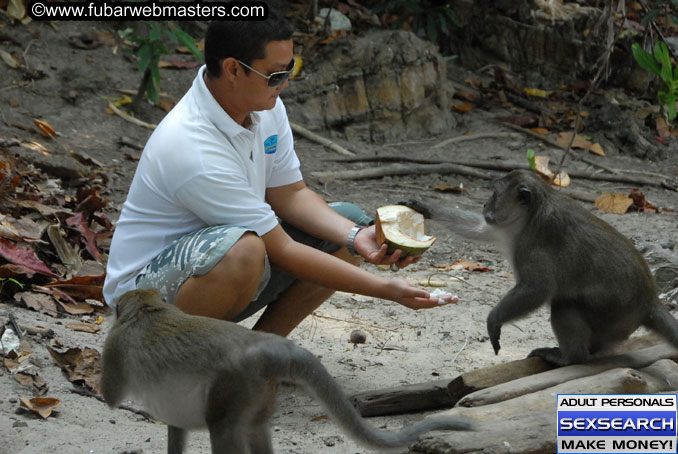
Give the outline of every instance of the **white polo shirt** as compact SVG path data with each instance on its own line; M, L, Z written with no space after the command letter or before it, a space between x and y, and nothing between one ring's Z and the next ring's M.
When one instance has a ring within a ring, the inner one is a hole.
M104 287L104 296L108 304L114 304L118 297L135 288L135 279L139 272L175 239L208 226L221 225L236 225L250 228L261 236L273 229L278 223L272 208L265 201L266 188L286 185L302 180L298 159L293 148L293 139L283 102L278 98L274 109L251 113L252 125L248 128L241 127L220 107L207 88L203 79L204 65L186 94L157 127L145 146L113 236Z

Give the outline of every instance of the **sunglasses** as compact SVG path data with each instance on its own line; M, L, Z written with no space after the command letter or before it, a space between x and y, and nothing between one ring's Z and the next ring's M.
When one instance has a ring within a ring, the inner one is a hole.
M250 66L239 60L237 60L240 64L264 78L267 79L267 85L270 87L278 87L285 83L289 78L294 70L295 64L295 59L292 60L285 71L274 72L268 75L263 74Z

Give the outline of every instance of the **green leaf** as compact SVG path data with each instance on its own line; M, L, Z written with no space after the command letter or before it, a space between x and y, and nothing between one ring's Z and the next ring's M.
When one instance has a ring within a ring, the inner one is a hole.
M441 30L445 36L449 36L449 31L447 26L447 22L444 15L440 15L439 17L440 21L440 26Z
M169 26L172 31L174 32L177 37L189 50L195 57L201 60L204 58L201 52L197 47L194 38L190 35L182 30L178 24L172 22Z
M444 12L449 18L456 26L461 26L461 22L457 15L454 11L450 6L451 5L446 5L443 9Z
M651 10L642 18L641 22L641 25L646 25L657 18L661 12L662 11L659 8Z
M149 39L151 41L157 41L161 38L162 30L160 26L157 22L153 21L152 21L148 23L150 28Z
M665 103L667 107L668 111L668 118L669 122L671 122L675 119L677 114L676 111L676 98L674 93L668 93L668 94L665 99Z
M435 16L432 14L430 14L426 16L427 20L427 35L430 40L434 43L437 43L438 34L437 32L437 28L435 22Z
M660 76L668 86L673 82L672 71L672 66L669 54L668 48L665 43L661 42L657 42L657 45L655 47L655 57L661 64L661 69ZM657 47L659 50L659 57L657 57Z
M149 44L144 44L137 50L136 54L139 59L138 64L139 71L144 72L149 66L151 62L153 52L152 51L152 46Z
M656 75L660 75L660 68L657 62L653 56L641 48L641 46L637 43L632 43L632 51L634 58L642 68Z
M527 152L526 156L531 170L536 171L535 152L533 149L528 149Z

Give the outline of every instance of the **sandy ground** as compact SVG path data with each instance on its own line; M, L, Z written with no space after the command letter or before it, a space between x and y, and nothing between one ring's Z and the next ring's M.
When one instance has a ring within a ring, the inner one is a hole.
M489 343L484 321L491 308L514 284L510 268L491 245L472 244L451 236L441 226L431 222L427 229L440 239L421 262L398 274L414 283L435 279L461 298L459 304L415 312L390 302L338 292L292 333L291 339L315 353L349 395L357 392L453 377L473 369L522 358L535 347L555 345L545 308L503 329L501 354L495 356ZM48 341L29 336L33 349L32 358L50 387L46 395L63 401L56 414L45 420L19 410L18 397L31 397L30 389L18 384L7 372L0 371L0 454L164 453L166 449L166 427L125 410L112 410L97 400L70 392L71 385L46 351ZM84 149L103 162L120 167L113 177L108 195L113 201L112 219L123 198L135 164L124 159L124 150L115 144L121 134L143 142L149 133L103 112L106 103L90 92L74 107L48 96L48 82L37 82L28 88L2 91L0 97L5 125L17 118L27 121L39 116L53 123L76 148ZM316 170L364 167L329 162L338 155L303 140L297 140L297 148L308 184L328 200L350 200L358 203L371 213L379 206L412 196L444 204L478 210L489 193L488 182L453 176L398 177L356 182L337 181L323 185L309 175ZM326 412L300 388L283 387L272 422L275 452L300 454L368 452L343 435L332 421L322 417ZM660 246L678 242L676 212L656 214L601 215L623 233L648 246L650 263L667 254L677 263L675 251ZM52 328L63 345L70 347L91 347L100 351L114 318L110 311L104 314L103 330L96 334L76 333L65 326L76 317L51 318L4 301L0 303L0 320L6 320L11 311L22 325ZM459 126L445 137L383 145L340 142L366 155L400 152L425 157L435 157L426 149L432 144L468 131L479 132L494 128L489 119L501 112L477 110L459 119ZM442 151L450 156L483 159L522 160L527 147L540 148L536 140L526 136L512 141L489 139ZM76 51L64 53L96 72L114 63L130 71L120 71L121 78L94 92L111 94L111 86L130 88L136 78L132 64L111 55L109 49L97 52ZM37 26L42 38L31 46L30 58L56 75L69 65L61 60L48 58L56 49L69 49L48 26ZM621 155L608 158L605 164L617 168L643 168L676 176L677 157L661 163L644 162ZM461 258L490 266L491 272L439 271L431 264L447 264ZM191 72L163 72L169 92L179 98L192 78ZM424 414L371 418L373 426L393 430L423 418ZM641 188L652 202L665 207L676 206L675 194L653 187ZM630 185L576 182L576 188L592 191L609 190L629 191ZM193 433L189 443L190 453L209 453L207 433ZM455 186L463 184L467 191L464 195L435 194L430 187L443 183ZM355 346L349 343L349 333L356 328L367 333L367 343ZM19 98L20 108L6 109L10 97ZM149 121L157 121L163 113L149 112ZM369 265L364 267L372 272L392 274ZM4 132L10 135L19 132L9 128ZM48 63L38 63L43 56Z

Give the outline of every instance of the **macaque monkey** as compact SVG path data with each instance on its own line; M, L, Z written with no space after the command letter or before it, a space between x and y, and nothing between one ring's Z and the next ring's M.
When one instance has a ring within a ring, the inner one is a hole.
M174 306L163 302L154 290L136 290L122 295L117 306L117 319L105 342L101 386L104 398L111 407L116 407L127 397L137 400L154 416L168 424L168 454L181 454L184 450L187 430L205 427L209 429L212 452L222 454L267 454L273 452L268 422L273 412L279 381L303 384L323 404L332 418L352 437L367 447L385 449L405 446L415 441L420 434L434 430L470 430L470 424L464 420L452 417L431 418L397 432L380 431L373 428L359 415L344 395L341 389L314 355L287 339L273 334L253 331L231 322L185 314Z
M446 227L466 239L494 242L510 261L517 283L488 314L487 329L496 355L501 347L499 342L502 325L526 315L545 304L551 305L551 324L560 348L537 348L528 356L538 356L557 365L586 362L594 352L611 343L626 339L641 325L658 333L678 348L678 323L658 299L655 282L646 262L630 240L567 196L560 193L531 171L511 171L493 183L493 193L484 206L482 214L444 207L424 207L416 202L404 202L424 214L428 209L431 219L442 221Z

